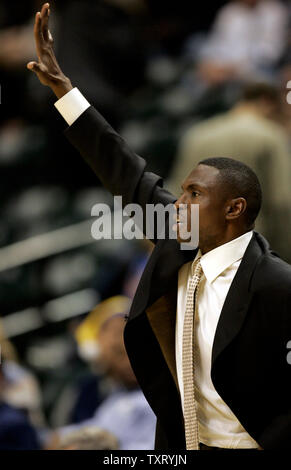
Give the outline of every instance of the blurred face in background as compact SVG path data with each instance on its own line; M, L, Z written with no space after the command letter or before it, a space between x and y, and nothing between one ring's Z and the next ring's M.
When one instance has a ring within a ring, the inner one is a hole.
M1 400L3 387L4 383L4 379L2 371L2 367L0 363L0 402Z
M125 348L123 338L123 332L125 323L123 317L117 316L119 317L113 317L107 320L102 326L99 332L98 338L99 352L100 350L98 361L101 365L106 373L115 380L128 388L133 388L137 386L137 382L129 361Z
M263 0L240 0L241 2L241 3L245 4L245 5L250 7L254 7Z

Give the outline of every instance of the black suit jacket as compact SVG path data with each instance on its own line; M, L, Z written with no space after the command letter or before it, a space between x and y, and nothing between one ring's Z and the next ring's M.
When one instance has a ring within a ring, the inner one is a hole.
M227 295L216 330L212 353L211 377L216 390L233 412L246 430L264 449L289 448L291 437L291 366L287 361L287 343L291 338L291 267L272 252L266 240L259 234L255 231ZM141 387L150 405L157 416L156 449L185 449L184 425L175 364L175 330L178 269L185 263L194 258L196 251L182 251L175 240L153 240L156 244L139 284L124 332L125 345L134 371ZM163 189L161 177L145 171L145 161L130 150L122 139L92 106L66 131L66 135L93 169L106 188L114 194L123 195L124 203L137 202L144 207L148 203L168 204L176 199Z

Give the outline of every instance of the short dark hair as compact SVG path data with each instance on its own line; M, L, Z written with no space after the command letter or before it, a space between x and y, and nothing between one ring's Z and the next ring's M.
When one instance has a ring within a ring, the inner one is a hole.
M263 99L270 101L274 104L278 104L280 101L280 93L278 88L272 84L264 82L250 82L245 85L242 90L241 95L241 100L251 102L257 101Z
M242 162L232 158L222 157L206 158L198 163L201 164L218 168L220 180L228 192L229 196L234 198L239 197L245 198L247 202L247 206L245 216L246 223L248 226L252 226L260 210L262 202L262 193L260 183L256 174L251 168Z

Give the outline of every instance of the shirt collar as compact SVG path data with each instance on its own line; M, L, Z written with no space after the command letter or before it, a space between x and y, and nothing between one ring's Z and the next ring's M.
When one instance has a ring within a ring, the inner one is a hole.
M221 274L229 267L235 262L241 260L251 239L254 231L249 231L241 236L234 239L208 252L202 256L201 255L201 251L199 250L194 260L201 256L201 265L205 276L208 282L211 283ZM193 270L193 262L191 269Z

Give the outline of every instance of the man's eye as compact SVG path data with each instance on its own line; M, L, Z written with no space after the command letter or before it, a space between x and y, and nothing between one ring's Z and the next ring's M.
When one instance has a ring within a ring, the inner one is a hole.
M192 194L192 196L196 197L200 194L196 191L193 191Z

